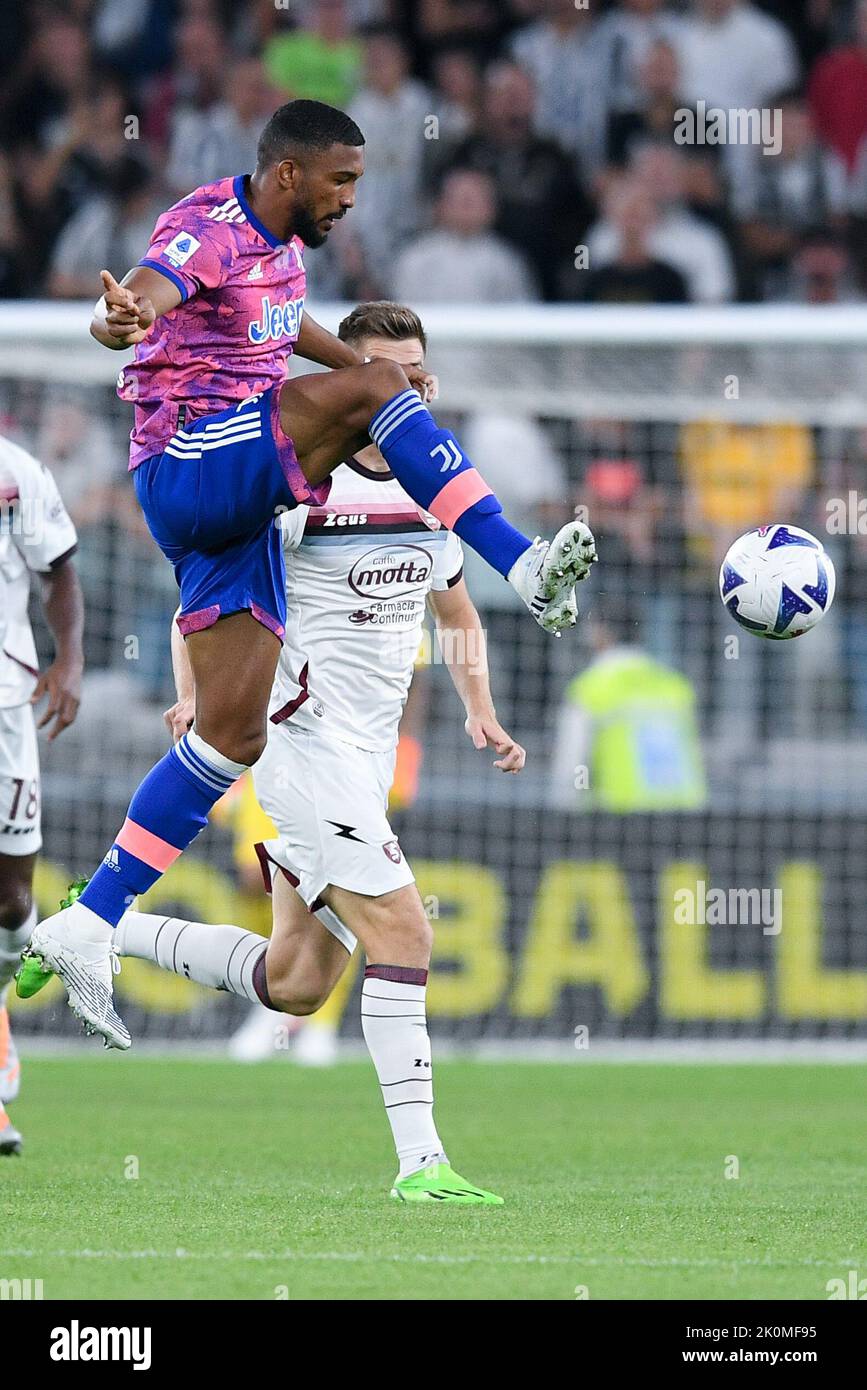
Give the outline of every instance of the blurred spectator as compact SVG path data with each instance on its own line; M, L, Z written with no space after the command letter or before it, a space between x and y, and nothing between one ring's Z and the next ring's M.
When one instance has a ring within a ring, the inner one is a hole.
M731 300L735 292L735 276L730 251L719 231L691 212L685 200L688 161L684 155L673 147L655 144L641 148L633 162L633 172L627 176L628 183L642 189L656 205L658 214L649 236L649 248L654 258L674 267L685 279L690 299L698 303L719 303ZM590 267L596 270L616 260L622 251L622 233L607 212L588 234Z
M433 60L433 78L434 86L432 111L436 114L438 122L437 140L444 146L455 144L469 134L481 118L483 89L479 62L470 49L454 46L440 51ZM431 155L436 146L431 142Z
M175 31L174 59L171 69L146 86L143 125L146 138L162 149L168 150L172 135L172 122L175 115L186 108L206 113L223 99L228 50L225 31L216 18L207 13L200 15L193 13L179 22Z
M76 392L51 392L46 398L33 451L54 476L71 517L79 528L102 521L111 515L115 486L126 486L126 461L104 416L87 409Z
M257 58L247 58L236 62L229 74L225 100L204 109L191 105L181 105L173 117L167 176L169 184L179 197L204 184L239 173L251 172L255 167L258 140L264 125L281 100L268 81L263 65Z
M785 292L779 297L791 303L830 304L864 303L864 295L859 289L853 271L851 258L844 240L838 230L818 228L806 232L800 239L790 265Z
M651 243L660 212L642 183L635 180L625 180L614 185L607 200L607 215L616 233L617 251L611 262L577 276L579 297L590 303L685 303L689 297L685 277L670 264L657 258L651 251Z
M3 103L5 108L4 139L12 145L25 145L43 149L58 138L58 131L75 100L82 97L89 84L92 56L87 34L83 27L54 10L38 11L19 69L4 80Z
M538 133L556 140L569 152L579 156L586 171L593 171L601 161L604 146L605 96L597 67L597 56L593 40L594 17L589 8L577 8L573 0L540 0L537 6L543 16L516 35L510 44L512 56L532 77L537 95L535 126Z
M90 78L88 88L77 96L55 128L53 142L43 151L26 148L19 152L16 161L18 209L25 236L23 248L25 271L30 278L40 281L54 241L67 220L90 199L103 195L130 156L131 143L127 140L125 118L129 110L129 98L121 84L108 74Z
M488 303L526 301L536 297L530 271L523 257L493 231L497 210L494 184L488 175L468 169L456 169L445 176L436 209L436 228L416 238L400 253L393 273L392 297L410 304L451 303Z
M804 70L809 71L817 58L832 44L843 38L848 27L853 0L792 0L761 0L762 8L773 15L791 28L800 53Z
M425 141L425 119L431 111L431 98L425 86L409 76L410 56L398 32L384 26L367 30L364 39L364 84L348 109L365 136L365 174L356 207L352 215L352 232L360 240L370 273L383 286L388 279L399 244L407 241L418 230L421 175Z
M151 180L147 167L135 156L129 155L106 177L104 191L86 201L66 224L55 246L49 270L47 293L58 298L79 298L98 297L100 292L99 272L106 268L119 279L139 260L148 242L165 200Z
M443 46L458 44L472 49L485 59L497 51L510 21L509 6L501 0L409 0L399 7L415 31L418 43L423 53L439 51Z
M24 295L27 291L21 256L23 241L23 235L16 209L13 181L7 160L0 151L0 298Z
M770 105L781 112L781 147L778 156L766 156L758 146L741 146L733 153L738 174L733 189L733 208L742 225L741 235L746 249L756 267L767 294L771 298L786 274L787 266L804 231L817 226L842 225L846 204L846 173L840 159L819 145L806 101L797 90L774 97Z
M572 266L574 250L589 222L591 208L576 179L572 163L554 141L534 135L532 125L534 94L532 80L520 66L505 63L492 66L486 75L483 119L479 130L457 146L450 157L453 165L480 170L491 176L497 192L498 214L496 230L527 257L546 298L555 299L564 261Z
M549 773L554 802L563 809L602 810L620 814L700 809L706 804L707 792L696 714L696 693L686 676L656 661L640 647L640 625L626 600L602 596L595 600L583 624L583 636L592 656L587 667L568 685L561 708Z
M674 37L681 68L683 93L688 105L703 100L708 106L725 110L762 108L773 93L794 86L799 79L800 66L795 43L786 27L754 5L740 0L695 0L692 13L688 15Z
M667 9L667 0L621 0L620 6L600 18L593 36L594 52L597 56L597 80L606 92L607 116L612 117L625 112L635 112L641 109L646 92L646 67L652 53L662 45L671 46L679 32L680 20Z
M163 68L169 60L171 51L171 32L176 0L96 0L93 10L93 37L95 46L101 58L129 78L149 75Z
M313 0L301 27L271 39L265 47L264 59L269 78L288 98L303 98L319 100L341 108L349 104L357 88L361 71L362 47L352 30L345 0Z
M677 54L670 42L658 41L650 46L636 71L634 94L631 105L624 104L611 112L607 123L606 158L616 165L624 165L643 139L674 142L677 112L683 105L680 89L680 75Z
M833 50L818 61L810 78L809 97L820 138L843 160L850 171L854 170L862 142L867 134L867 0L857 0L854 13L854 30L852 42Z

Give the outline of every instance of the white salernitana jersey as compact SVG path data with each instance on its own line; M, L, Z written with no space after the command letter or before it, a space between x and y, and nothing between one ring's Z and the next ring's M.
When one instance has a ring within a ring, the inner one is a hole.
M431 589L444 590L459 582L464 559L459 539L413 502L390 472L377 473L352 460L334 470L329 500L322 506L300 507L282 517L287 575L287 614L286 635L270 708L271 723L290 723L371 751L392 750L422 638L427 596Z
M77 537L51 473L22 448L0 436L0 708L12 708L29 700L36 683L37 657L28 611L31 573L48 573L59 560L75 549Z

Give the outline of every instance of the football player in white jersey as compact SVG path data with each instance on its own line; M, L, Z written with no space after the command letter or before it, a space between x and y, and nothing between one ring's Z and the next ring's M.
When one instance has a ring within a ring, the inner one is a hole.
M258 849L268 889L273 893L274 928L270 941L231 925L212 926L129 911L118 926L117 950L290 1014L309 1015L321 1006L344 971L358 938L367 957L362 996L362 1029L378 1075L400 1165L391 1195L405 1201L499 1204L502 1199L467 1182L452 1170L434 1124L432 1070L424 1000L433 934L412 874L387 819L386 803L394 768L398 729L430 601L444 658L466 710L466 730L476 749L493 748L500 771L517 774L524 765L525 751L499 724L492 704L481 624L462 577L462 543L408 497L373 444L335 470L329 499L320 506L301 507L283 517L288 607L286 638L270 704L268 745L253 774L258 798L280 833ZM412 310L388 302L362 305L344 320L339 335L366 356L388 357L404 366L423 365L426 335ZM173 627L173 646L179 701L166 716L177 740L192 721L194 690L183 643Z
M20 1084L20 1067L11 1034L6 1002L9 985L37 919L31 892L35 863L41 845L39 761L34 707L46 694L49 700L38 722L52 740L76 718L83 667L83 601L72 558L77 543L76 533L50 472L23 449L0 436L0 1154L18 1153L22 1141L3 1106L16 1098ZM40 677L28 608L32 575L39 575L44 612L55 643L55 660Z

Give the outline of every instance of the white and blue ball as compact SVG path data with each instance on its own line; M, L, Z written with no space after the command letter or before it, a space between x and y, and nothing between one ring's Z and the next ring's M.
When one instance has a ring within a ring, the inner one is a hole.
M819 540L801 528L786 523L761 526L743 535L731 546L722 564L719 583L722 600L729 613L743 628L759 637L781 640L797 637L812 629L828 611L834 599L836 581L833 563Z

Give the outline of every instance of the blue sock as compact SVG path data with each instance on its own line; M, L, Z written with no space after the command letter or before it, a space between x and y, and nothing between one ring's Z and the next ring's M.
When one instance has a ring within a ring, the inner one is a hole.
M532 544L503 517L501 505L470 461L465 457L452 433L439 427L414 390L408 389L395 396L380 409L370 422L369 433L399 481L411 497L480 554L492 568L506 577L516 561Z
M213 805L228 791L246 767L224 757L192 731L185 735L149 773L133 797L126 821L109 851L79 900L105 921L115 927L136 897L152 886L204 828Z

